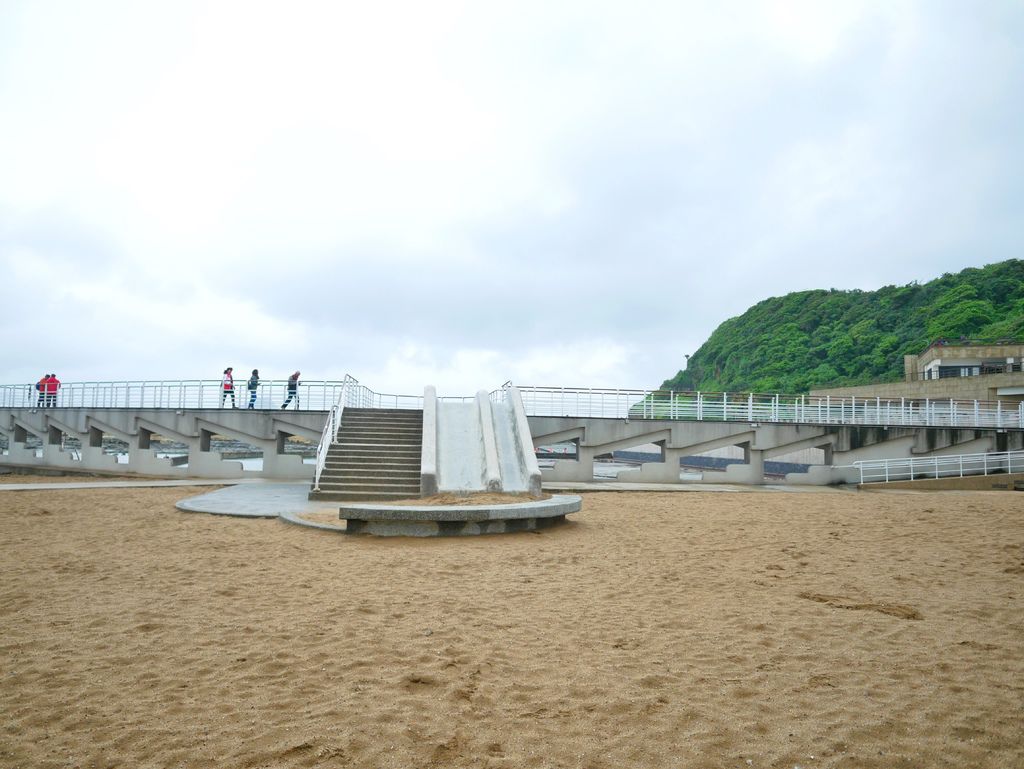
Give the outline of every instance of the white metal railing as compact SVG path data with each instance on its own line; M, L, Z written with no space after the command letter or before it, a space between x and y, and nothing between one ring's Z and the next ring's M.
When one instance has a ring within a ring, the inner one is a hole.
M790 423L1024 429L1024 403L993 401L959 401L951 399L895 399L747 393L720 393L550 387L518 387L528 416L553 416ZM224 394L220 380L89 382L63 383L55 396L53 408L210 408L231 407L232 399ZM348 376L342 381L302 381L288 409L331 411L345 391L345 405L375 408L422 408L422 396L376 393ZM49 406L33 384L0 385L0 408L45 408ZM279 409L288 399L288 380L264 380L257 387L256 409ZM234 407L245 408L250 400L245 380L239 379L234 386ZM504 399L507 384L491 393L492 400ZM442 401L471 401L474 396L438 399Z
M718 393L546 387L518 387L529 416L552 416L681 420L688 421L721 421L898 426L977 427L1024 429L1024 403L994 401L958 401L951 399L898 399L743 393Z
M85 382L62 383L50 406L34 384L14 385L0 385L0 407L17 408L146 408L179 409L234 407L247 408L251 396L246 380L238 378L231 392L225 394L220 380L176 380ZM337 400L344 381L300 381L294 398L288 404L288 408L307 411L327 411ZM262 380L257 387L254 409L280 409L288 399L288 380Z
M314 479L313 490L319 490L319 483L322 472L325 466L329 449L332 443L336 440L341 421L341 415L345 406L346 397L353 383L357 384L354 378L346 375L337 403L331 407L318 445Z
M854 462L853 466L859 469L861 483L885 482L928 478L959 477L975 475L989 475L995 473L1013 473L1024 472L1024 451L991 453L877 460L866 460Z

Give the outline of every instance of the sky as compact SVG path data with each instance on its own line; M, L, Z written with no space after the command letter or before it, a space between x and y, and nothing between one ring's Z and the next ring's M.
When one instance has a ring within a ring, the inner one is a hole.
M64 381L218 379L226 366L280 380L299 368L305 381L353 376L377 392L467 394L503 384L653 388L677 372L720 323L768 297L814 288L874 290L1022 256L1024 219L1024 4L1018 2L643 2L258 2L80 2L3 0L0 17L0 383L32 382L52 371Z

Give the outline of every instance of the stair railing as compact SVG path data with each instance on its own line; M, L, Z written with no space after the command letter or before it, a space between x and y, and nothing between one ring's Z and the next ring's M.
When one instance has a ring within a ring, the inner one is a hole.
M341 424L343 411L347 403L349 395L354 393L355 388L361 387L356 379L350 375L346 375L342 383L337 401L330 410L318 445L313 490L319 492L319 483L331 445L336 441Z

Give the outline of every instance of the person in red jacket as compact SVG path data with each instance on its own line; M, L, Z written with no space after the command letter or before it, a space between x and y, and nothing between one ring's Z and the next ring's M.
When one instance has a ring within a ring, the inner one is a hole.
M225 405L226 399L230 396L232 409L236 407L233 380L233 367L227 367L224 371L222 381L222 389L221 408Z
M48 377L44 387L46 395L46 406L51 408L57 406L57 394L61 384L55 374L51 373Z
M38 393L36 408L44 408L46 401L46 388L50 375L46 374L36 383L35 387Z

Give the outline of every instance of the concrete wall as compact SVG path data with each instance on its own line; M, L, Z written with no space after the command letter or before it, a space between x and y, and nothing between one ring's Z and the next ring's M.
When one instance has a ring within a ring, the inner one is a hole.
M301 456L283 454L284 444L288 436L298 436L314 442L318 440L327 416L327 412L256 412L243 409L109 409L63 408L44 410L0 408L0 432L9 439L9 456L0 458L1 463L19 467L45 467L70 470L168 476L217 478L262 477L280 479L312 479L314 466L303 463ZM223 461L218 453L211 451L210 441L213 435L220 435L256 446L263 451L263 470L246 472L238 461ZM151 445L153 435L161 435L188 446L188 468L173 466L170 459L156 457ZM101 440L104 435L115 437L128 443L128 464L118 463L114 457L103 453ZM24 445L30 435L35 435L43 441L43 457L38 457ZM61 449L62 436L78 438L82 447L78 453Z
M436 489L441 492L466 493L488 491L540 494L540 476L526 419L518 393L509 393L505 401L491 402L486 391L479 391L472 402L436 401ZM427 429L427 410L425 406L425 433Z

